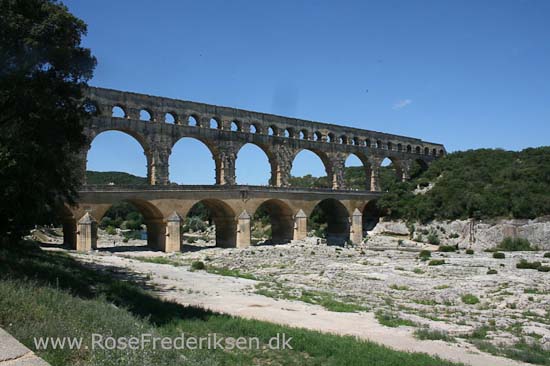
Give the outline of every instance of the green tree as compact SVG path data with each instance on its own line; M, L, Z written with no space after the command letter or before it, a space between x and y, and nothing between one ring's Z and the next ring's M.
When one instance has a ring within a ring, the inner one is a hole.
M86 24L68 12L66 7L54 0L0 0L0 108L3 112L0 116L0 234L7 241L21 236L34 224L39 222L51 215L52 210L63 202L73 202L77 191L79 174L75 164L75 154L83 146L82 120L95 111L93 107L82 100L82 89L92 76L96 61L89 50L80 46L81 38L86 32Z

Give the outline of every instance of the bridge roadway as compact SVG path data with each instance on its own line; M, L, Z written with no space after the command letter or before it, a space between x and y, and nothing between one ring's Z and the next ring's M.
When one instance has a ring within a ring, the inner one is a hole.
M152 247L168 252L180 251L182 239L179 226L194 206L200 202L208 208L216 228L216 245L222 247L246 247L250 245L251 237L251 219L260 208L269 214L272 227L272 241L276 244L306 238L308 230L307 220L318 205L326 214L328 237L329 241L337 241L350 240L356 243L361 242L363 235L363 220L371 214L373 202L381 196L381 192L370 191L298 188L289 187L235 185L99 185L84 185L79 192L78 204L73 207L65 206L62 214L65 242L76 249L84 251L94 249L97 243L97 224L113 204L123 201L128 202L137 208L144 217L148 235L148 244Z

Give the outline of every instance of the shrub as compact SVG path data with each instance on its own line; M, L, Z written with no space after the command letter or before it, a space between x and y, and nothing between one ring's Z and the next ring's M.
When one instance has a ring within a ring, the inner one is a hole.
M453 233L449 235L449 238L454 239L458 238L460 237L458 233Z
M123 239L123 243L128 243L129 242L129 238L128 237L124 237Z
M487 273L485 274L490 275L499 273L496 271L498 270L492 269L488 269Z
M445 260L441 259L434 259L429 261L428 265L433 266L441 265L445 264Z
M454 252L456 251L456 247L455 246L447 245L440 245L438 251L443 252Z
M492 258L499 259L503 259L505 258L505 254L501 252L494 252L492 256L494 257Z
M108 235L116 235L116 229L112 226L107 226L107 228L105 230Z
M206 223L198 216L192 216L190 217L185 219L185 222L182 228L183 232L187 232L191 231L196 232L205 231L207 227Z
M206 267L204 263L205 262L199 261L193 261L191 264L191 269L194 270L204 270Z
M532 251L537 249L531 246L530 242L527 239L506 237L502 241L495 249L503 251Z
M427 235L427 239L428 243L435 245L439 245L440 244L440 240L436 233L434 232L432 232Z
M473 255L474 253L475 252L471 249L466 249L466 254Z
M542 265L538 267L537 270L541 272L550 272L550 266L542 266Z
M521 259L519 263L516 264L516 268L521 269L538 269L540 266L541 268L541 262L536 261L534 262L528 262L527 260L523 259Z
M466 304L472 305L480 302L479 298L472 294L465 294L461 296L461 300Z
M546 258L550 258L550 252L546 252L543 257Z
M419 254L419 260L420 258L423 262L424 261L428 260L431 256L431 252L427 250L422 250Z

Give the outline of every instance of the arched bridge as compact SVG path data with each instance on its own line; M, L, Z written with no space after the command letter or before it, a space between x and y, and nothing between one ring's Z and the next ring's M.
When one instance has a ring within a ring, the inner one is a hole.
M414 138L336 125L186 101L100 88L90 88L86 90L88 111L94 116L85 124L84 131L89 143L80 153L82 175L84 182L88 150L94 138L102 132L114 130L129 134L140 143L147 159L148 186L92 186L84 184L76 207L66 207L63 217L66 242L80 250L88 250L96 245L96 223L113 203L123 200L133 203L145 217L150 245L166 251L179 251L181 240L179 225L194 204L201 201L211 210L216 226L216 245L229 247L250 245L250 218L260 206L270 214L275 243L304 238L307 233L307 219L316 205L324 205L324 212L331 212L328 218L328 235L360 241L363 233L362 222L368 203L380 196L379 174L382 161L386 158L391 160L399 179L407 180L414 161L426 166L446 152L444 146ZM209 148L215 163L216 186L183 186L170 183L168 164L172 148L183 137L197 138ZM239 150L248 142L261 148L268 156L271 172L269 186L236 186L235 164ZM304 149L316 154L324 164L330 187L326 189L309 189L290 187L289 181L293 160ZM345 161L352 154L357 156L363 164L366 174L365 190L347 190L344 179Z

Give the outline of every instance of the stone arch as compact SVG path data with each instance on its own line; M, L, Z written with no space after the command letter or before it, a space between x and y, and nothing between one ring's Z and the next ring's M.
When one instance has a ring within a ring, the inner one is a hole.
M165 113L164 114L164 122L170 124L179 124L177 113L173 112L167 112Z
M221 120L219 117L214 117L216 116L209 118L209 125L208 127L212 129L222 129L222 125Z
M348 137L345 135L341 135L339 138L339 139L338 143L343 144L348 144Z
M324 167L327 178L327 184L328 184L326 188L330 188L332 185L333 176L334 172L331 161L327 154L321 150L304 148L305 149L298 149L295 153L291 158L291 163L292 161L291 168L294 164L294 162L298 155L303 151L307 151L311 152L317 156L321 161Z
M334 143L336 139L334 134L332 133L328 133L327 136L327 142Z
M174 178L173 169L176 169L176 165L173 160L176 158L177 150L176 146L184 140L198 142L204 146L208 151L212 160L213 169L212 170L212 177L213 183L196 182L194 183L185 183L188 184L212 184L216 183L217 170L218 164L217 160L219 155L216 147L211 141L194 136L188 135L183 135L173 141L172 145L170 147L170 155L168 158L168 171L169 177ZM184 164L190 163L193 159L188 159L188 156ZM198 153L198 151L194 153Z
M394 156L388 155L384 155L386 156L381 156L379 168L383 166L382 163L383 165L384 160L389 159L395 171L396 179L400 182L403 178L403 167L402 163L400 159Z
M302 129L301 131L300 129L299 135L299 139L309 140L309 135L308 130Z
M200 125L200 116L196 114L192 114L188 116L187 121L187 125L190 126L195 127L199 127Z
M363 206L362 211L362 220L363 236L365 236L366 232L374 229L374 227L378 224L381 214L381 213L377 205L377 200L370 200Z
M216 228L215 238L216 242L216 246L225 248L236 247L236 231L237 225L234 210L226 203L218 199L209 198L197 201L192 204L187 211L183 212L183 217L187 216L192 209L199 203L202 203L208 210L212 221Z
M262 202L256 209L252 217L256 219L261 215L268 215L271 226L272 235L270 241L274 244L281 244L290 242L293 239L294 227L293 211L288 204L278 199L269 199Z
M242 124L241 122L237 120L233 120L230 125L230 130L235 132L239 132L242 131Z
M151 171L150 172L151 159L152 159L150 146L148 142L145 137L134 130L134 129L118 127L118 128L112 127L114 128L107 128L87 131L87 139L88 145L85 154L85 160L83 163L84 173L87 168L88 156L94 141L98 136L106 132L114 131L123 133L133 138L141 147L144 154L146 158L147 172L148 179L150 183L150 179Z
M123 198L109 205L105 205L100 208L98 207L94 212L95 218L99 223L101 220L115 203L122 202L129 202L143 217L147 232L147 245L152 248L163 250L165 243L166 226L164 221L164 217L160 209L154 205L154 204L147 200L136 198Z
M424 155L429 155L430 153L430 151L428 147L425 147L424 150Z
M152 111L148 108L141 108L139 112L139 120L144 121L153 122L154 120L154 116Z
M355 152L348 154L345 158L345 164L344 162L345 167L347 167L346 163L347 163L349 158L353 156L357 157L360 161L362 164L364 171L365 176L363 189L368 190L370 190L371 184L372 169L368 158L364 153L360 152Z
M128 115L125 107L120 104L115 104L111 109L111 117L118 118L128 118Z
M323 141L323 136L322 132L318 131L316 131L313 135L314 141L319 141L319 142Z
M258 147L263 151L267 158L270 166L270 177L268 181L269 185L275 185L277 180L278 163L276 155L266 146L262 144L251 142L249 142L242 145L238 148L236 152L237 161L238 163L238 155L241 150L245 146L249 144ZM239 182L238 176L238 172L236 172L237 182Z
M350 215L348 209L338 200L332 198L328 198L318 202L312 211L309 218L310 226L314 225L315 219L326 224L326 238L328 244L343 245L350 237ZM312 226L307 231L314 229Z

